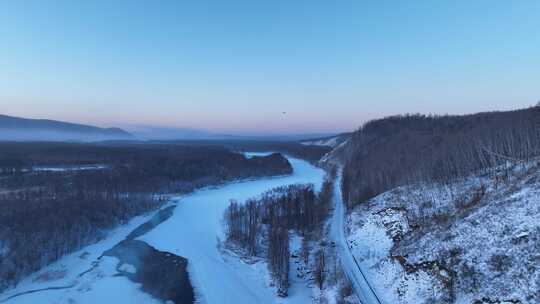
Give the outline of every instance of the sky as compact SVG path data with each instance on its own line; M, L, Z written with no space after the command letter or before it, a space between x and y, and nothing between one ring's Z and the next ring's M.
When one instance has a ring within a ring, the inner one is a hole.
M108 126L152 126L200 129L227 134L274 134L329 133L353 130L367 120L401 113L454 114L513 109L536 104L540 99L540 1L317 1L274 0L270 1L208 1L148 1L0 0L0 113L31 118L46 118Z

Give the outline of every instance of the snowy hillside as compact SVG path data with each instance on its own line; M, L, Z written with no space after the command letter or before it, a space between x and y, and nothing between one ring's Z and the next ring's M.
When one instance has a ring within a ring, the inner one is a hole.
M534 162L510 167L501 167L447 184L417 184L393 189L355 207L347 218L347 238L355 256L368 271L369 280L386 303L540 303L540 293L540 180L539 163Z
M350 133L343 133L345 134L340 134L335 136L329 137L306 140L302 141L301 144L305 145L324 146L328 146L334 148L341 144L345 141L350 137Z

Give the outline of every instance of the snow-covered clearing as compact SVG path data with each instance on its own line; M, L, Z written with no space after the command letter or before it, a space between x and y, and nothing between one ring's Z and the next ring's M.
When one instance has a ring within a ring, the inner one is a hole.
M32 167L32 171L37 172L61 172L76 171L97 170L109 169L110 167L107 165L99 164L97 165L89 165L67 166L62 166L50 167L38 166Z
M217 247L218 239L224 239L222 221L223 213L229 204L230 199L242 201L260 194L275 187L297 183L313 183L319 190L324 176L324 171L311 165L305 161L289 158L294 171L292 175L288 176L232 183L219 188L204 189L182 198L181 202L174 212L173 216L150 232L139 238L160 251L168 251L187 258L189 262L189 270L196 293L200 296L199 301L205 303L311 303L310 290L301 282L292 279L289 297L284 299L277 298L273 290L268 284L268 280L265 276L266 270L261 264L257 265L247 264L234 257L222 255Z
M339 143L339 137L337 136L335 137L333 137L325 139L316 140L308 141L304 141L300 144L307 145L326 146L333 147L337 146Z

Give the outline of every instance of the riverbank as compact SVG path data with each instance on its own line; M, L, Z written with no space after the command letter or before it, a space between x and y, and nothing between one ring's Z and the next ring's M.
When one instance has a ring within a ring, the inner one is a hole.
M141 216L135 217L126 224L110 231L105 239L63 257L57 261L32 274L20 282L17 286L6 291L0 296L0 303L32 304L39 303L97 303L93 300L106 298L109 286L114 286L114 298L121 303L160 303L137 288L139 287L133 284L126 278L115 277L118 260L112 257L102 257L103 252L113 247L125 239L135 229L151 220L158 211ZM142 302L129 302L139 298Z
M120 260L116 267L118 275L125 276L133 282L141 285L140 289L156 298L166 302L170 301L176 304L186 304L195 302L194 293L187 270L188 260L184 258L168 252L158 251L144 242L135 240L130 240L126 239L110 250L105 252L103 256L112 256Z

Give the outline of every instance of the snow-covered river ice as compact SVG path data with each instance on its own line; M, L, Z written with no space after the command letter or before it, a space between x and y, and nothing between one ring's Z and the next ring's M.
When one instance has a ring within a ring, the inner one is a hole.
M210 304L217 303L311 303L311 292L303 282L293 280L288 299L277 298L272 288L268 286L267 271L259 264L252 265L246 264L235 258L222 254L218 248L218 240L223 238L222 218L231 198L242 201L258 195L275 187L297 183L313 183L318 190L323 182L324 171L302 160L288 158L294 170L292 175L230 183L219 187L202 189L189 195L173 198L178 203L171 217L147 233L138 238L158 250L168 252L187 258L189 262L188 271L197 296L197 302ZM6 303L147 303L158 302L140 290L138 285L121 276L115 276L115 269L119 261L111 257L103 258L97 268L81 276L77 275L91 265L105 251L121 240L135 227L149 219L148 216L134 219L131 223L114 231L108 239L65 257L28 278L16 288L0 296L0 302L8 297L25 291L60 286L68 288L39 291L10 298Z

